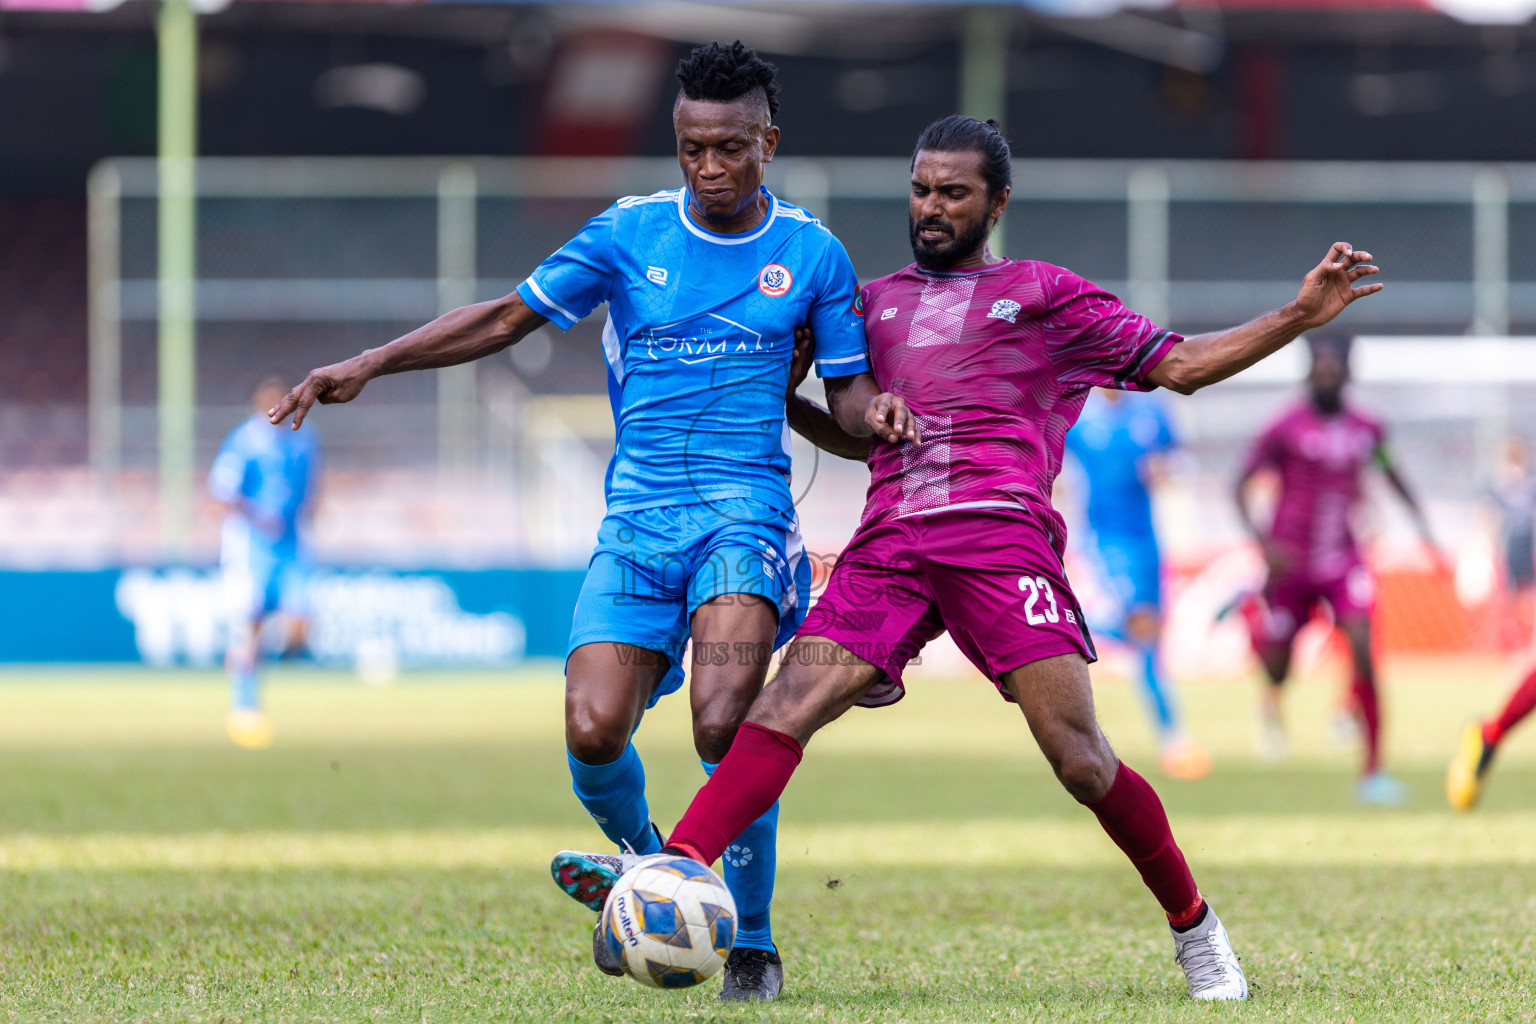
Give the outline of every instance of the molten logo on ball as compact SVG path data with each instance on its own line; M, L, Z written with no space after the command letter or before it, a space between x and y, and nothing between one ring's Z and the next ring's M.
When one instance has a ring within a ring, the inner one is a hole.
M689 859L668 854L657 854L642 859L618 880L607 899L602 917L603 941L631 978L653 988L680 988L695 985L718 972L734 944L736 929L736 909L732 896L719 877L707 867Z

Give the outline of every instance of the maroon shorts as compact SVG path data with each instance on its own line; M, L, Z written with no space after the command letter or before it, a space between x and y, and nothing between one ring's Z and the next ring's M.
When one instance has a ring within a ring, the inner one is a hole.
M869 707L888 705L904 697L902 670L924 645L947 630L963 654L1011 701L1001 681L1004 674L1023 665L1059 655L1080 654L1091 662L1097 657L1077 602L1069 587L1060 558L1036 516L1021 507L950 510L866 524L857 531L837 561L824 592L808 614L798 636L824 636L884 671L887 678L876 684L859 703Z
M1376 590L1374 579L1365 565L1356 563L1341 575L1320 578L1304 572L1290 572L1271 578L1266 584L1263 593L1265 604L1261 641L1273 644L1289 644L1321 603L1327 605L1336 624L1354 618L1369 617L1373 610Z

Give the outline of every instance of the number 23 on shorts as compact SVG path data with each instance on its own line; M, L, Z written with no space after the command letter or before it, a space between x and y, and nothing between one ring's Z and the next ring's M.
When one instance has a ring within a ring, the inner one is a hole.
M1020 577L1017 584L1020 591L1026 593L1025 606L1026 620L1031 625L1054 624L1060 622L1060 615L1053 589L1049 581L1043 577L1032 577L1025 575ZM1037 608L1043 595L1046 604L1043 611Z

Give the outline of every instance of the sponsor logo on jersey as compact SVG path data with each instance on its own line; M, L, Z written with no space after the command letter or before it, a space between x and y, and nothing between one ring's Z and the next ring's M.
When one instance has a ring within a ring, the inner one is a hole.
M859 317L863 317L865 312L864 305L864 291L861 289L856 291L852 305L852 312Z
M792 276L788 269L777 263L769 263L760 270L758 281L758 288L765 295L772 298L782 297L789 291L793 283Z
M898 312L897 308L892 307L883 310L880 319L883 320L887 320L893 318Z
M993 304L986 318L993 318L1005 320L1010 323L1016 323L1016 318L1022 307L1018 302L1007 299L1000 299Z
M764 346L761 333L714 313L709 313L672 324L643 328L633 340L640 348L638 354L650 360L678 358L689 364L702 363L726 355L771 352L772 346Z
M646 277L652 283L662 286L666 285L668 278L668 272L665 268L654 266L648 266Z

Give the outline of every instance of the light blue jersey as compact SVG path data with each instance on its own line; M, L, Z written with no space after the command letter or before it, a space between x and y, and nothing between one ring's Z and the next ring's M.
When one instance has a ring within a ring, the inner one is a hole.
M517 290L529 306L565 331L603 302L609 303L603 338L617 445L607 473L606 494L610 513L747 498L787 513L792 506L789 484L791 457L784 401L795 327L808 324L815 332L817 374L824 377L849 376L869 370L861 318L853 310L858 281L843 245L813 216L764 192L770 205L762 225L742 234L719 234L694 224L686 214L686 188L622 199L588 222L578 235L543 262Z
M1177 448L1177 439L1161 402L1151 395L1122 394L1114 401L1094 392L1085 405L1080 417L1067 436L1067 448L1081 465L1088 487L1086 516L1092 535L1092 556L1113 605L1105 607L1093 628L1130 643L1140 656L1140 680L1164 748L1181 737L1174 694L1163 677L1155 629L1151 635L1139 635L1131 628L1133 612L1161 614L1161 559L1153 522L1151 497L1147 484L1147 459Z
M294 542L297 538L301 519L313 492L312 483L319 463L319 447L312 430L296 431L271 424L264 415L257 413L245 420L227 436L209 473L208 488L214 498L232 507L273 542Z
M1083 408L1082 414L1067 436L1067 449L1077 458L1088 481L1087 520L1097 536L1153 537L1152 502L1145 479L1145 459L1150 455L1161 454L1176 447L1176 439L1161 403L1152 396L1126 395L1113 402L1095 393Z
M784 404L796 328L807 324L815 331L817 373L824 377L851 376L869 369L861 316L853 310L858 283L844 247L813 216L770 195L763 223L749 232L722 235L693 223L686 213L686 188L619 200L543 263L517 289L524 302L565 331L605 301L609 317L602 334L617 441L605 484L608 507L576 608L568 651L599 643L629 645L663 653L670 665L649 696L648 706L681 687L692 618L700 606L731 594L763 600L777 611L778 629L772 647L783 645L802 623L811 583L789 487L791 456ZM614 844L645 854L659 849L660 837L650 818L640 758L630 744L616 762L594 766L568 756L576 795ZM736 947L774 950L769 915L774 876L777 805L740 835L723 869L742 920ZM742 652L738 643L726 657L754 657L768 652Z
M213 497L231 507L221 533L221 560L228 611L238 617L256 618L280 606L294 614L302 615L306 609L305 588L310 570L303 534L320 458L319 445L312 430L295 431L271 424L262 414L254 414L228 434L208 475L208 490Z

